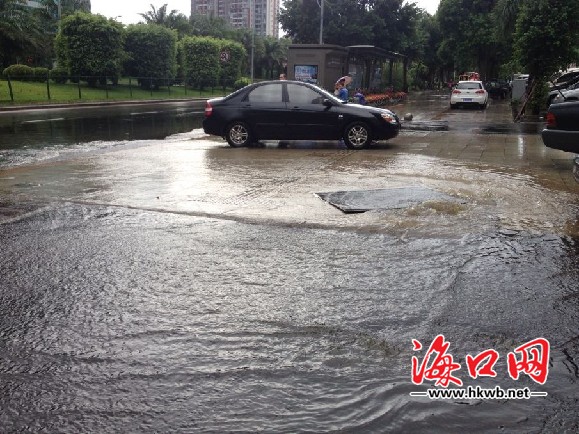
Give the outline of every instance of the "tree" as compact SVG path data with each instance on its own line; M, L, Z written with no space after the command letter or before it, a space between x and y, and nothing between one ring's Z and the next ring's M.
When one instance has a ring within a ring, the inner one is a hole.
M156 9L154 5L150 4L151 10L145 13L140 13L139 15L144 18L147 24L156 24L171 29L177 30L180 39L184 36L193 34L193 28L188 19L184 14L180 13L176 10L172 10L167 14L167 4L165 4L158 9Z
M273 79L281 73L285 73L284 62L287 62L288 48L292 41L287 38L283 38L279 39L267 36L263 38L264 51L258 62L260 67L262 67L265 71L264 78Z
M157 10L154 5L150 4L151 10L145 13L140 13L139 15L144 18L147 24L151 24L166 25L168 21L167 8L168 4L165 4ZM171 14L176 15L177 11L172 9Z
M244 46L247 53L251 53L252 47L253 45L254 59L254 67L260 68L260 60L264 55L265 51L264 40L263 38L252 34L251 30L246 28L242 29L239 29L234 33L233 38ZM249 75L251 67L251 61L250 56L247 56L242 69ZM262 74L254 74L257 76L262 76Z
M569 64L577 60L577 48L579 44L579 3L574 0L533 0L523 2L516 23L514 51L517 59L527 72L537 78L545 79L556 72L567 68Z
M404 47L409 47L413 45L405 42L412 36L418 13L414 4L407 4L402 0L361 0L357 1L345 0L332 0L332 4L324 7L323 38L324 43L344 46L366 44L394 51L403 51ZM295 43L318 43L321 20L321 9L316 0L287 0L280 13L279 20L283 29Z
M452 62L459 72L471 70L477 70L485 80L498 74L499 66L506 58L506 53L504 41L497 38L496 23L492 13L498 0L441 0L436 16L443 37L438 52L441 59L448 64Z
M291 39L297 44L316 43L319 41L320 17L320 8L315 0L286 0L285 5L280 9L279 20L282 28Z
M32 26L32 12L29 8L25 7L26 1L22 0L0 0L0 64L3 69L12 63L19 63L35 45L36 39L35 37L38 33L36 26Z
M533 111L536 115L544 106L547 91L544 83L553 74L560 70L566 69L570 63L577 61L579 41L579 3L575 0L529 0L522 3L516 22L516 29L514 37L514 52L516 60L535 81L535 99L532 107Z
M151 86L157 88L165 82L165 78L171 81L175 77L177 65L176 56L177 36L175 31L166 28L155 24L139 24L135 25L129 25L126 29L125 50L128 59L125 62L125 72L130 75L139 77L139 82L141 86L147 88Z
M334 0L331 5L326 6L324 11L323 40L324 43L340 45L342 46L355 45L372 44L373 37L373 33L375 29L376 16L376 10L370 11L370 6L367 1ZM320 11L318 7L317 16L320 17ZM319 30L319 20L318 25L313 28ZM377 46L383 47L382 43Z
M188 18L183 14L180 13L176 14L171 13L167 18L166 27L177 31L179 39L187 35L193 35L193 28L190 23Z
M116 81L121 72L124 53L123 46L125 31L122 24L113 19L108 19L101 15L93 15L82 12L77 12L62 19L60 29L57 35L57 52L59 63L68 69L72 75L85 77L89 85L95 85L98 77L102 83L105 77L109 77Z
M442 38L436 19L427 13L421 12L417 21L415 49L415 58L410 70L411 79L417 87L422 88L426 82L427 85L434 82L436 78L441 82L448 81L447 74L449 70L452 75L452 62L449 66L444 64L438 56L437 50L440 45Z
M416 49L421 50L416 45L416 27L420 17L419 9L413 4L408 4L400 0L376 0L373 10L376 20L372 29L372 36L371 43L375 45L390 51L397 51L407 55L414 57Z
M45 6L47 11L51 17L56 19L65 17L72 14L77 11L89 13L91 12L91 4L90 0L40 0L39 2Z
M232 39L239 40L234 36L237 31L230 26L224 19L219 17L195 14L191 16L189 21L191 25L193 35L198 36L209 36L222 39Z

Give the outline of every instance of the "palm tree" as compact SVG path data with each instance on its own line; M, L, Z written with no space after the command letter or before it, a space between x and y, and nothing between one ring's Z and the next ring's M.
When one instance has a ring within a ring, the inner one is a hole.
M280 49L281 47L278 39L271 37L266 37L263 39L264 47L264 55L262 59L263 64L266 68L266 76L272 80L274 76L273 70L276 63L281 56L280 53Z
M165 4L157 10L154 5L150 4L151 10L145 13L139 13L145 20L146 24L155 24L162 25L166 27L170 27L169 24L176 19L174 18L179 14L177 10L173 10L167 15L167 4Z

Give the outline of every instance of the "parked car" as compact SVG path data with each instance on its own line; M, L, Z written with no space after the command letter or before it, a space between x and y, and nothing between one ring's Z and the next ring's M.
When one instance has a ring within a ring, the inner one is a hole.
M554 104L565 102L575 101L579 100L579 83L575 86L571 86L573 88L560 91L558 91L552 99L551 103Z
M364 149L374 140L387 140L397 136L400 129L400 121L395 113L386 109L343 102L330 93L312 84L296 81L268 81L249 85L223 98L215 98L207 101L203 129L208 134L224 137L231 147L242 147L259 140L343 140L349 149Z
M451 109L457 108L460 105L476 105L482 109L487 107L489 95L481 81L471 81L459 81L451 93L450 104Z
M579 88L579 71L575 71L567 74L566 73L564 78L562 75L560 78L552 82L548 95L547 103L547 107L554 102L555 98L560 97L558 102L562 102L563 98L562 99L561 94L567 91ZM563 78L561 81L561 77Z
M549 108L546 117L546 127L542 132L542 137L544 144L548 147L572 153L579 154L579 101L574 101L557 104L552 104ZM573 170L576 182L579 182L579 156L574 157L574 165Z
M485 83L485 88L489 94L490 98L498 98L503 99L507 98L511 91L511 88L509 84L506 80L498 79L491 79Z
M579 68L572 68L561 74L556 79L552 80L550 88L553 90L562 89L566 88L571 84L575 83L579 78Z

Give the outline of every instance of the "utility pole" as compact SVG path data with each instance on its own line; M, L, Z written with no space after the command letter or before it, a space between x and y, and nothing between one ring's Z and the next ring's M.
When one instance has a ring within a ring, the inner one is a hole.
M320 22L319 42L320 45L324 44L323 43L323 33L324 13L324 0L320 0L321 15Z
M251 83L255 82L254 81L254 62L255 40L255 28L254 21L252 18L254 14L255 10L255 0L249 0L249 7L250 5L249 14L249 22L251 30L251 68L250 66L251 74L250 72L251 78Z

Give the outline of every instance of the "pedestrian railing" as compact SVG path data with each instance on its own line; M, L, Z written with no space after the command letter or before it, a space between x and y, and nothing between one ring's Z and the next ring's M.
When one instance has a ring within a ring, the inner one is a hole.
M25 76L21 77L0 77L0 104L27 103L52 102L64 102L100 100L135 100L158 99L172 99L202 97L225 95L233 90L230 83L212 83L201 88L188 85L177 79L150 77L124 77L120 79L98 76L61 76L50 78L46 78L35 76Z

